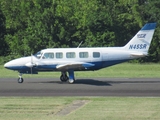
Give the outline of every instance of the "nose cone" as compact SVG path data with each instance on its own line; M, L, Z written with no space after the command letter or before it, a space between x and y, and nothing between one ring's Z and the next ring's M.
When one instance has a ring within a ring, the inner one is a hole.
M27 68L26 63L29 63L31 61L31 57L24 57L22 58L18 58L10 61L4 64L4 67L11 70L22 70L22 68L26 68L26 66Z
M4 64L4 67L11 70L16 70L17 67L20 62L18 59L14 59L16 60L12 60Z
M4 65L5 68L8 68L9 66L8 62L7 64L6 62Z
M4 67L8 69L10 69L12 66L13 65L9 63L11 62L8 62L4 64Z

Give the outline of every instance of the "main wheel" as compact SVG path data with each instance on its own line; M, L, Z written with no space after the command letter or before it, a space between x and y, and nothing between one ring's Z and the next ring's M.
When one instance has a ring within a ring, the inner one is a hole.
M68 81L68 79L69 79L67 75L63 76L65 75L61 75L60 78L61 81L64 82Z
M23 81L23 78L18 78L18 83L23 83L24 79Z

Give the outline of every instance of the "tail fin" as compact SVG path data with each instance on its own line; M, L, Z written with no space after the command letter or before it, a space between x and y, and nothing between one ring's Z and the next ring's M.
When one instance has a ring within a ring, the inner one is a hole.
M154 32L156 25L156 23L148 23L146 24L145 24L139 32L126 44L123 48L129 51L142 52L148 53L148 52L151 42Z

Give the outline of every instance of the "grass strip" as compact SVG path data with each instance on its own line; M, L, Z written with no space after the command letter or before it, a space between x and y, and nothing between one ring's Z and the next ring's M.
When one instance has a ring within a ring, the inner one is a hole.
M57 120L98 120L96 119L102 120L106 119L115 120L126 120L130 119L137 120L151 120L156 119L156 120L160 119L160 113L159 115L160 107L160 98L152 98L142 97L144 98L138 97L139 98L131 97L1 97L0 102L0 120L36 120L34 119L43 120L52 120L50 119ZM78 100L85 100L90 101L82 107L77 110L76 110L65 116L57 115L57 113L65 108L70 104Z

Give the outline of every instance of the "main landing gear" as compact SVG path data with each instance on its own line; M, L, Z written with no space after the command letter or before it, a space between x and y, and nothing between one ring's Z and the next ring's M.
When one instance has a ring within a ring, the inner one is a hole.
M22 77L22 73L19 74L18 83L23 83L23 81L24 81Z
M71 84L75 82L74 73L74 71L73 70L69 70L68 72L69 76L68 78L66 71L64 73L63 71L60 77L60 80L63 82L67 82L67 81Z

